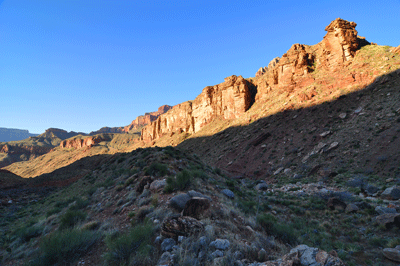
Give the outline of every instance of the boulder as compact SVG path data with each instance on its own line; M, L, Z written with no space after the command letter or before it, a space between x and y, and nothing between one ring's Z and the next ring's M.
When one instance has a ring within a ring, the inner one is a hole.
M346 207L345 212L348 213L354 213L358 211L360 209L356 206L358 205L352 204L348 204Z
M383 225L387 228L389 229L393 227L394 226L396 226L400 228L400 214L396 213L385 213L387 214L383 214L376 217L376 222L379 224Z
M379 206L378 205L375 209L375 211L379 214L385 214L390 213L394 214L398 212L396 210L395 208L391 208Z
M328 199L327 207L331 209L332 210L345 210L347 206L347 204L341 200L335 197Z
M206 198L197 197L193 197L187 201L183 209L182 215L185 216L189 216L194 218L199 219L208 208L209 210L210 205L210 201Z
M157 180L153 181L150 185L150 190L153 192L158 192L162 190L163 190L166 185L167 184L166 179L161 179L163 180Z
M255 189L260 191L264 191L268 189L268 186L266 182L265 181L261 181L263 182L258 183L255 188Z
M204 229L204 225L196 219L191 217L183 216L181 217L172 217L165 219L163 223L162 224L162 229L161 234L166 237L171 238L173 238L177 240L178 236L187 236L200 232Z
M171 207L176 210L180 212L183 210L186 204L191 198L187 193L184 193L177 195L170 199L168 203L170 207Z
M382 198L392 200L396 200L400 199L400 190L397 186L393 186L393 187L388 188L384 190L380 196Z
M235 195L234 194L231 190L227 189L224 189L220 192L223 194L227 197L233 199Z
M382 252L384 256L390 260L397 262L400 262L400 246L395 247L397 248L384 248Z

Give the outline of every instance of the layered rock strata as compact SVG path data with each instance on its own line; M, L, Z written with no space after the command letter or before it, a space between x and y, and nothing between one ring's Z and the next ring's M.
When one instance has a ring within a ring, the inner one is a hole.
M154 122L142 129L141 135L141 139L146 142L154 140L166 134L186 132L191 133L197 132L204 126L211 122L215 117L222 117L225 119L233 119L237 118L249 109L253 102L256 90L255 86L241 76L234 76L227 77L223 83L213 86L209 86L203 89L202 93L193 101L184 102L175 106L165 114L159 116Z
M271 90L277 89L291 93L299 88L304 88L323 81L316 80L314 72L320 70L336 73L341 69L349 65L360 47L369 44L363 37L359 37L355 29L356 23L338 18L331 22L325 29L327 33L321 42L312 46L300 44L295 44L281 57L274 58L267 66L259 69L254 78L246 79L240 76L233 76L226 78L224 82L218 85L205 87L202 92L195 100L179 104L142 129L141 141L149 142L155 140L166 134L172 134L176 132L182 132L193 133L198 131L217 117L225 119L234 119L239 117L247 111L255 101L265 100ZM337 78L337 86L346 86L353 84L363 85L371 81L373 77L356 73L351 73L344 76L335 73L332 78ZM308 95L303 95L305 100L312 98L317 93L311 90Z

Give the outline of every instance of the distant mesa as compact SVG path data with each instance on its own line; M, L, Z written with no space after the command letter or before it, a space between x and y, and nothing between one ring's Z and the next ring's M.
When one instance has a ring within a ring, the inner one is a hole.
M77 135L88 135L85 133L81 132L77 132L71 131L69 132L65 130L56 128L49 128L43 133L38 136L38 137L47 138L58 138L62 140L67 139L73 137Z
M32 136L36 136L39 134L32 134L31 132L30 134L28 130L24 130L11 128L6 128L0 127L0 142L17 141L22 140L28 138Z

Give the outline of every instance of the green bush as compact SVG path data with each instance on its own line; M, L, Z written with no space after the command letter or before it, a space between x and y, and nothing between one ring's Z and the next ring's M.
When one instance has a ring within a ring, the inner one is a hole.
M128 233L120 236L116 238L111 237L107 237L105 241L109 252L106 253L105 257L107 261L110 265L122 265L120 264L128 265L134 260L136 256L145 257L152 257L150 252L149 245L154 234L154 230L150 223L147 223L143 225L139 225L135 227Z
M146 169L145 174L146 175L164 176L168 173L168 169L167 165L156 162L154 162Z
M183 190L189 186L191 182L192 174L191 172L187 170L183 170L182 172L178 173L176 177L168 177L167 180L167 185L164 190L166 193L170 193L176 190Z
M69 228L74 226L78 223L84 220L86 220L85 219L87 215L85 212L78 210L68 210L65 214L61 216L60 221L60 229L62 229Z
M35 238L41 235L43 231L44 227L42 226L24 226L16 232L18 237L20 238L22 242L27 242L31 240L29 239Z
M48 211L47 210L46 217L48 217L54 214L59 213L62 209L58 207L56 207L52 209Z
M31 260L30 265L69 265L75 261L88 252L88 251L95 243L100 237L100 234L90 231L83 231L75 229L69 229L62 231L57 231L44 238L40 245L39 253L40 255L32 261Z
M271 214L261 214L261 215L257 217L257 222L265 229L267 233L272 235L276 237L282 241L288 243L292 245L297 243L297 235L293 227L289 224L279 223L276 217L275 217Z
M257 204L256 202L252 200L248 201L244 200L239 200L238 202L238 206L242 212L244 212L246 214L254 214L256 212L256 208Z
M78 198L75 202L75 204L70 207L70 210L77 210L82 209L89 205L89 200L85 199L87 200L81 199L83 198Z

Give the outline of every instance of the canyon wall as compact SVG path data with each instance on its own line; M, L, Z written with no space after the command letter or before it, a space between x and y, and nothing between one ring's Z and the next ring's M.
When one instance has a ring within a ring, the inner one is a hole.
M238 77L234 76L227 77L223 83L213 86L209 86L203 89L202 93L193 101L184 102L175 106L166 113L161 115L153 122L142 129L141 136L141 140L148 142L156 139L166 134L186 132L191 133L197 132L205 125L209 123L215 118L220 116L226 119L233 119L238 117L248 110L254 101L254 97L256 93L256 89L254 85L241 76Z
M233 119L237 118L247 111L254 102L266 99L270 91L278 89L290 93L297 89L306 87L319 82L323 83L327 81L316 80L314 71L327 71L332 74L332 78L336 78L338 82L337 86L347 86L354 83L365 84L371 81L372 77L366 73L362 76L358 73L347 73L343 76L344 71L339 71L349 65L360 47L369 44L363 37L359 37L355 29L356 23L338 18L330 23L325 29L327 32L322 41L315 45L294 44L282 57L274 58L267 67L263 67L258 70L254 78L245 79L240 76L233 76L226 78L224 82L218 85L205 87L201 94L194 100L177 105L142 129L141 140L148 142L155 140L166 134L181 132L193 133L198 131L217 117L221 117L225 119Z

